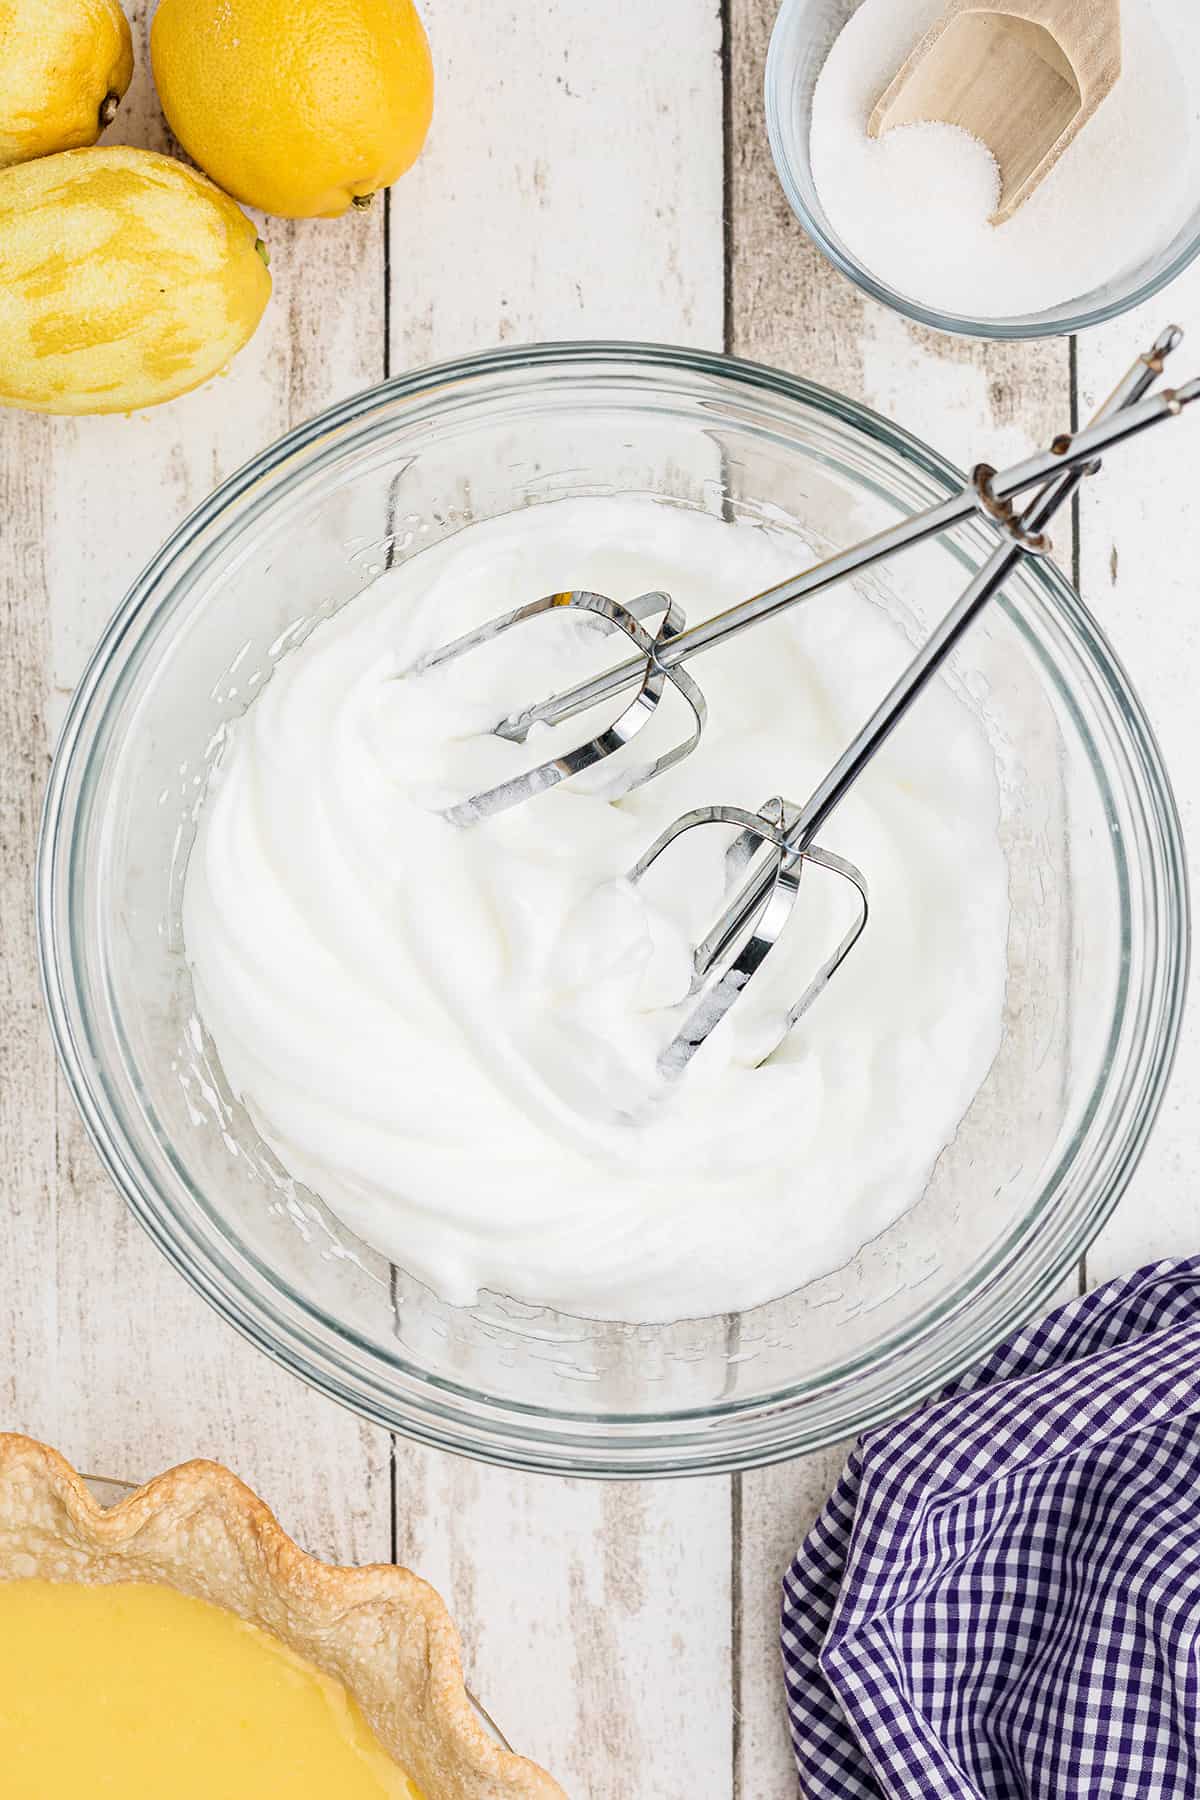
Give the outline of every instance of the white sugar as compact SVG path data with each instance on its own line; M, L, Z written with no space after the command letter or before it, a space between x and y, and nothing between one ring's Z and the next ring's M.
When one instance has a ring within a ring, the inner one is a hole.
M1037 312L1089 295L1164 250L1192 213L1200 196L1200 5L1194 0L1128 0L1122 6L1123 70L1117 86L1038 190L1008 223L994 227L988 222L999 192L997 167L986 147L956 127L929 124L900 127L873 141L866 134L868 114L911 48L942 12L945 0L864 0L833 46L813 97L811 152L814 181L829 222L852 256L885 284L932 308L984 320Z

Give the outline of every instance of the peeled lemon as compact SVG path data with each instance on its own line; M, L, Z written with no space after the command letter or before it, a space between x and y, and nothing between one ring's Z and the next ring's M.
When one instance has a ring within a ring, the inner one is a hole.
M427 38L411 0L160 0L151 33L151 57L158 91L170 128L191 158L231 195L264 211L289 217L334 216L397 180L418 156L432 116L433 72Z
M198 173L171 159L148 151L114 147L70 151L0 171L0 404L49 413L125 412L170 399L198 385L220 370L253 334L272 288L255 228L234 202Z
M133 74L133 54L130 27L116 0L0 0L0 168L60 151L93 144L113 116Z

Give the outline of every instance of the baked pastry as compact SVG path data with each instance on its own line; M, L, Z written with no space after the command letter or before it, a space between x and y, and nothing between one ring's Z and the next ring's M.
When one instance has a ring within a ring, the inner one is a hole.
M311 1674L322 1730L330 1717L356 1723L355 1757L386 1752L379 1765L395 1772L363 1792L404 1795L418 1789L422 1800L565 1800L562 1789L538 1766L497 1746L479 1723L465 1691L457 1632L438 1594L410 1571L392 1566L334 1567L309 1557L287 1536L266 1506L229 1471L211 1462L192 1462L158 1477L109 1510L100 1507L75 1471L54 1451L26 1437L0 1434L0 1583L26 1583L0 1594L0 1602L56 1600L47 1584L147 1584L218 1608L266 1634L289 1666L270 1678L296 1703L296 1688ZM124 1588L120 1600L149 1602L159 1655L170 1656L170 1632L162 1633L164 1595L147 1594L143 1588ZM21 1736L19 1716L6 1720L0 1692L0 1744L5 1728ZM249 1695L241 1674L231 1701L245 1710ZM250 1634L236 1627L243 1657L256 1649ZM201 1619L204 1609L179 1607L182 1619ZM213 1664L207 1638L202 1666L211 1680ZM227 1621L206 1616L205 1630L220 1629ZM146 1708L157 1729L163 1728L156 1708Z

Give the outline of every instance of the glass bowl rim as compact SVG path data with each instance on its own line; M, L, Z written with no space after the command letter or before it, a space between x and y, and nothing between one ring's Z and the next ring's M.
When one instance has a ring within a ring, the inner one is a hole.
M1093 307L1067 311L1074 301L1031 314L995 319L975 319L963 314L948 313L913 299L879 279L826 231L807 204L797 182L782 123L782 101L788 65L785 39L809 0L782 0L770 37L763 78L763 97L768 138L776 172L789 206L813 244L842 275L871 298L916 323L950 335L976 338L986 341L1028 341L1070 336L1113 320L1148 301L1177 279L1200 254L1200 224L1180 252L1157 274L1143 278L1127 294Z
M1136 1165L1164 1096L1178 1041L1190 947L1188 881L1178 812L1156 740L1122 666L1080 598L1056 569L1039 561L1027 567L1124 730L1123 756L1143 783L1160 846L1166 915L1161 925L1169 965L1156 1018L1139 1032L1141 1105L1120 1133L1118 1163L1086 1207L1079 1206L1054 1255L1032 1271L1021 1263L1032 1211L977 1269L972 1284L836 1372L741 1402L630 1416L574 1412L503 1400L441 1379L395 1356L387 1384L336 1352L292 1316L296 1311L351 1340L352 1332L277 1281L268 1295L248 1289L206 1243L203 1264L188 1251L195 1234L131 1161L114 1133L112 1100L93 1086L86 1045L79 1044L72 1011L70 956L61 956L57 881L65 803L76 762L86 769L95 750L93 704L129 633L135 642L174 599L161 580L202 534L254 487L273 501L288 478L266 490L267 479L305 450L402 400L499 372L643 372L705 377L737 389L761 390L837 421L949 491L962 487L962 473L913 435L860 404L801 377L714 351L616 340L584 340L495 349L407 372L352 396L283 435L236 471L176 527L133 584L102 634L71 699L46 787L36 873L39 966L55 1047L75 1103L110 1178L138 1220L172 1264L224 1319L289 1371L373 1422L434 1446L514 1468L618 1478L730 1471L788 1459L907 1410L985 1353L1043 1302L1112 1212ZM968 1347L951 1344L889 1395L887 1409L854 1410L814 1436L796 1430L795 1401L841 1391L865 1372L878 1372L899 1350L926 1345L932 1330L996 1287L1019 1264L1024 1283ZM323 459L314 455L295 472L310 475ZM792 1429L778 1426L791 1409Z

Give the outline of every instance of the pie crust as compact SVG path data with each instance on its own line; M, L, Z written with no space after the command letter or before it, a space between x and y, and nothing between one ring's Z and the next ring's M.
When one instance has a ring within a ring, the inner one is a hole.
M383 1746L430 1800L567 1800L562 1788L540 1767L495 1745L477 1719L465 1691L457 1632L437 1592L408 1570L388 1565L337 1568L310 1557L291 1540L262 1501L223 1466L193 1461L159 1476L110 1509L101 1508L78 1475L57 1452L26 1437L0 1433L0 1580L32 1578L89 1583L140 1581L162 1584L222 1607L261 1627L345 1685Z

